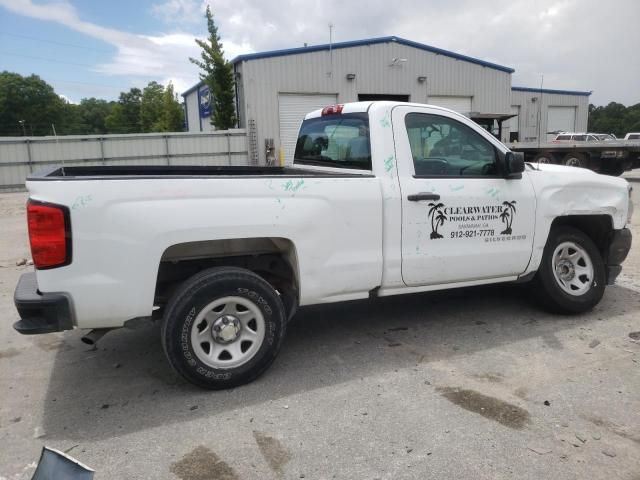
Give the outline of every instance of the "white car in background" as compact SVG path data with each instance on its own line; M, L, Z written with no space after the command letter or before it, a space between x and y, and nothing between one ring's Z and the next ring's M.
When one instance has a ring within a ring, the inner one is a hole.
M554 143L569 142L600 141L613 141L617 140L616 137L610 134L590 133L583 133L563 132L558 134L552 142Z

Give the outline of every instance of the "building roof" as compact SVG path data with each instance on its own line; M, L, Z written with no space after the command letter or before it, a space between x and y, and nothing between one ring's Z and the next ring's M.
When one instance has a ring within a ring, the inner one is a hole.
M201 80L181 94L182 97L185 97L192 92L196 90L205 83Z
M509 73L516 71L512 68L500 65L457 53L395 36L386 36L374 38L325 44L294 48L239 55L230 62L234 64L241 62L260 59L292 55L348 48L386 43L396 43L463 61ZM181 95L185 96L198 88L203 82L199 82Z
M310 46L270 51L243 55L238 56L231 61L235 64L239 62L267 58L323 51L331 49L335 50L337 49L357 47L385 43L396 43L460 60L509 73L514 73L514 69L475 58L453 52L428 45L394 36L388 36L374 38Z
M532 87L528 87L512 86L512 91L538 93L559 94L581 96L590 96L592 93L592 91L580 91L564 90L548 89L544 89Z

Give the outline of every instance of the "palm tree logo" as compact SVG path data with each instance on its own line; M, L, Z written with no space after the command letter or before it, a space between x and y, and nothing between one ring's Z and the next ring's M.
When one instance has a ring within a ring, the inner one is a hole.
M507 228L500 234L507 235L512 235L512 228L511 228L516 211L516 206L515 208L516 200L510 202L505 200L503 203L503 208L500 218Z
M443 236L438 233L438 228L443 225L447 218L443 211L444 205L443 203L429 203L429 210L428 215L430 219L432 229L432 233L430 234L430 238L433 239L443 238Z

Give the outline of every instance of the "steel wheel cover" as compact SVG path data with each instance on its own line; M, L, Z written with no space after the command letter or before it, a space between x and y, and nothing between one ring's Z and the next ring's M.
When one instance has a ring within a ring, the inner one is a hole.
M552 265L553 275L555 280L563 291L573 296L580 296L588 292L594 279L594 269L592 260L586 250L582 246L570 241L559 244L555 249L552 258Z
M255 356L264 341L265 333L265 321L262 312L257 305L247 298L236 296L226 296L215 300L204 307L194 321L191 330L191 345L198 359L209 367L220 369L236 368L245 364Z

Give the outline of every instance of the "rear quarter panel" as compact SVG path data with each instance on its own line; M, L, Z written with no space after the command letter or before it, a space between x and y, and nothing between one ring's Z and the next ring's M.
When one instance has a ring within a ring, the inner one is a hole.
M301 305L362 297L379 283L382 275L382 215L380 185L377 177L271 177L98 180L33 181L27 183L31 198L65 205L70 208L73 248L73 262L65 267L37 272L39 288L44 292L66 292L72 296L77 325L82 328L117 327L132 318L151 315L158 268L162 253L172 245L188 242L221 239L273 237L289 239L295 247L299 272Z

